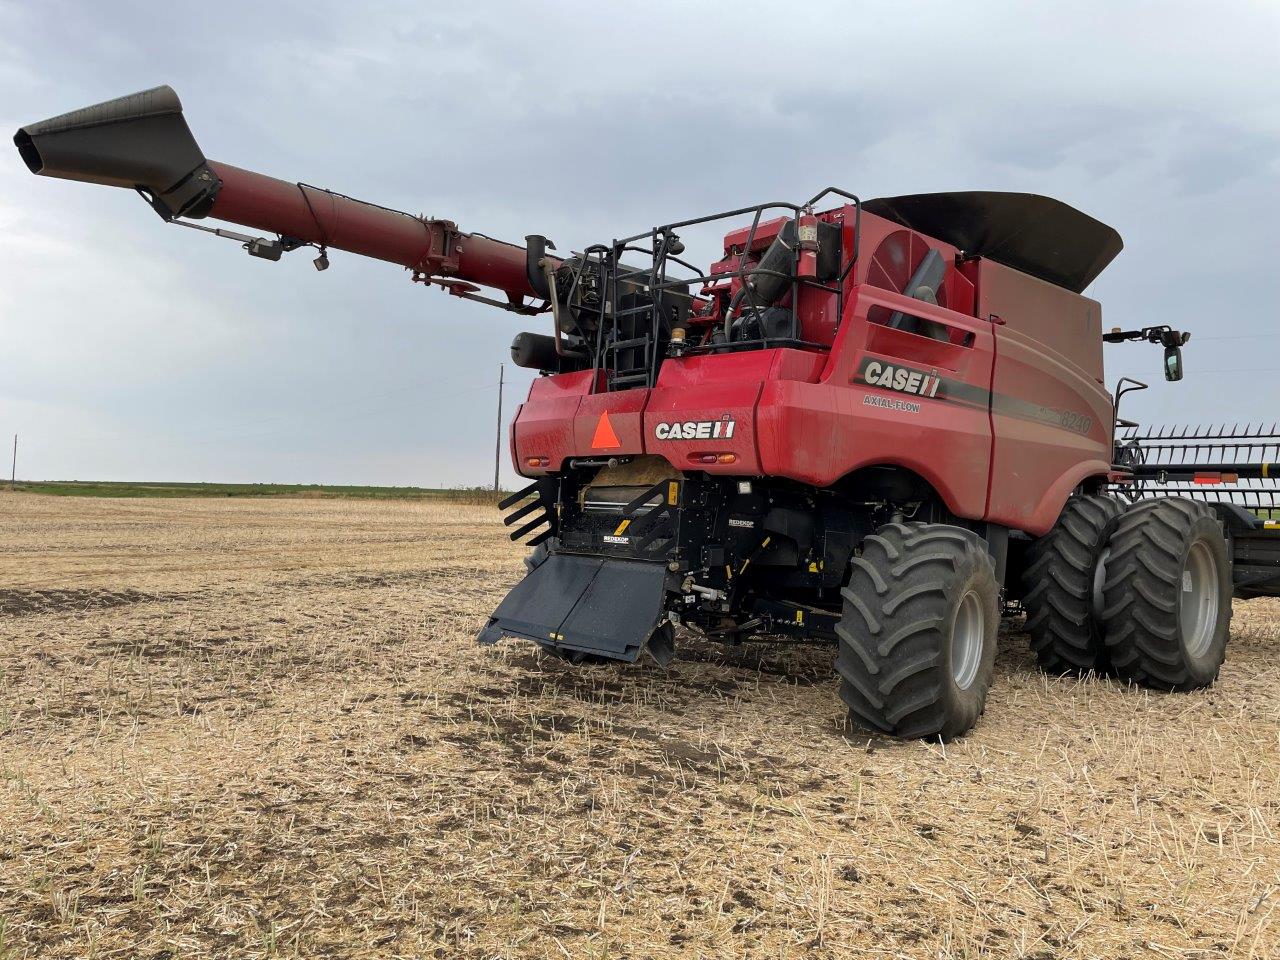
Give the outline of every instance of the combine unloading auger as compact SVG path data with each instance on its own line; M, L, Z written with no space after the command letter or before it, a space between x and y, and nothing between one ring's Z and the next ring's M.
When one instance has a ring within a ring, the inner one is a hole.
M1000 603L1022 605L1036 661L1051 674L1108 671L1155 689L1188 690L1212 684L1224 659L1232 596L1280 595L1280 538L1271 470L1280 448L1274 429L1144 432L1117 417L1117 399L1103 387L1102 343L1142 341L1163 346L1165 379L1180 380L1186 332L1162 325L1103 333L1101 305L1082 294L1123 248L1116 230L1058 200L1031 194L972 191L868 199L830 187L804 202L766 203L664 225L556 258L546 237L529 235L523 247L300 183L283 181L208 159L192 136L173 90L162 86L21 128L14 140L25 163L36 174L137 190L165 221L229 237L268 261L309 246L320 270L337 249L398 264L418 280L522 315L546 314L551 333L520 333L511 347L516 364L540 371L512 426L512 459L528 485L502 503L512 535L532 545L526 572L479 632L482 642L521 636L570 661L672 659L675 626L733 644L761 635L834 642L841 696L856 724L899 737L954 737L977 722L991 681ZM685 261L682 233L724 220L723 256L704 269ZM211 218L265 235L205 226Z
M304 184L284 181L206 158L187 125L177 94L169 86L161 86L22 127L13 138L23 160L34 174L137 190L164 220L194 227L193 220L214 219L277 235L274 240L217 230L210 231L241 241L251 255L271 260L306 245L318 249L317 267L327 266L327 250L335 249L398 264L412 271L415 279L436 282L458 295L474 294L475 285L495 288L508 298L495 304L523 312L537 312L523 301L546 287L538 269L531 280L528 248L461 231L453 222L419 217Z

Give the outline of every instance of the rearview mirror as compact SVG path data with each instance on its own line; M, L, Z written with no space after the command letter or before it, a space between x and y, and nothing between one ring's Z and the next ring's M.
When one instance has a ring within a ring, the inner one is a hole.
M1166 346L1164 350L1164 375L1166 380L1173 382L1180 381L1183 377L1183 367L1180 346Z

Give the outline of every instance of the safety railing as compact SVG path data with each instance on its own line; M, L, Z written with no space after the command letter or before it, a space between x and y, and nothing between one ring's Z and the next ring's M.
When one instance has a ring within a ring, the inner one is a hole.
M597 315L594 362L597 374L603 369L606 390L654 385L665 348L662 311L675 305L671 296L692 298L694 285L719 284L736 277L743 292L740 316L749 311L759 326L761 306L752 295L750 279L770 275L789 281L792 309L797 308L799 291L803 286L836 295L838 304L843 304L846 281L858 259L861 234L861 202L857 195L829 186L805 203L768 202L654 227L649 231L587 248L577 265L566 300L571 303L588 273L597 272L602 286ZM766 211L786 211L796 220L830 194L850 200L854 209L853 242L849 251L842 250L840 267L833 283L796 275L800 246L792 251L793 263L790 272L775 271L749 265L748 258ZM676 231L749 214L752 218L736 271L711 274L678 257L683 248ZM718 353L783 346L818 348L824 345L793 338L762 338L736 341L726 337L722 341L687 346L685 353ZM622 259L626 253L649 259L643 267L627 266ZM671 276L671 264L681 267L690 275Z

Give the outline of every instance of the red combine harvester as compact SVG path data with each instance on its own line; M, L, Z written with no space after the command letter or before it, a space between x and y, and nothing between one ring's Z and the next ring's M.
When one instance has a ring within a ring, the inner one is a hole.
M511 429L513 465L531 483L502 504L513 537L533 545L527 571L479 633L485 644L516 635L572 662L633 661L644 650L665 665L673 656L676 625L734 644L752 635L835 641L841 696L858 724L893 736L950 738L970 729L982 712L991 680L1002 604L1024 607L1035 656L1050 673L1106 671L1161 690L1188 690L1212 683L1224 658L1233 594L1280 594L1280 547L1264 520L1224 497L1209 503L1204 490L1242 481L1269 498L1269 465L1254 456L1275 452L1273 436L1139 435L1133 423L1117 445L1116 401L1103 385L1103 340L1143 339L1164 345L1166 378L1180 380L1183 333L1164 327L1103 333L1100 304L1081 294L1123 247L1115 230L1058 201L1029 194L970 192L867 199L829 187L804 203L769 203L662 226L561 258L542 235L515 245L310 186L283 181L206 159L191 134L173 89L162 86L21 128L14 141L33 173L136 189L164 220L231 238L261 259L312 246L323 270L331 248L400 264L418 281L525 316L547 315L552 333L519 333L511 347L515 363L541 372ZM705 271L685 260L681 233L727 219L721 257ZM205 217L268 233L266 238L202 226Z

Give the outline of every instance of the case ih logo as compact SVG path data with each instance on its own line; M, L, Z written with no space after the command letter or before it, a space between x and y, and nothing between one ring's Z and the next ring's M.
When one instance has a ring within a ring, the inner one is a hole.
M654 429L655 438L659 440L732 439L737 422L727 415L719 420L687 421L671 423L659 422Z
M907 367L899 366L876 360L866 359L863 363L858 379L867 384L924 397L935 397L942 382L935 368L928 373Z

